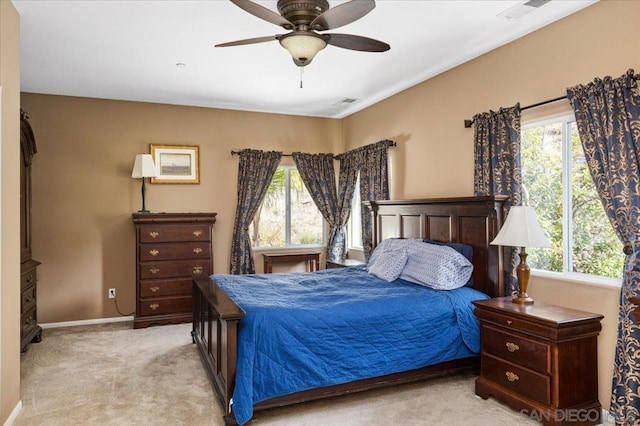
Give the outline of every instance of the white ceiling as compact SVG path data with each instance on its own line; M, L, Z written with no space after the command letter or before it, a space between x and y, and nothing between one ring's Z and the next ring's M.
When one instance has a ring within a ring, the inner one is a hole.
M110 0L12 0L20 15L21 90L27 92L255 111L338 118L346 116L592 4L595 0L554 0L517 20L504 20L496 15L524 1L444 0L378 0L376 8L362 19L333 31L371 37L391 44L390 51L382 53L356 52L327 45L304 70L304 88L300 88L300 70L277 41L236 47L214 48L214 44L240 39L286 33L283 29L249 14L227 1ZM258 2L276 12L276 0ZM345 97L358 99L352 105L339 104ZM332 8L345 1L330 1Z

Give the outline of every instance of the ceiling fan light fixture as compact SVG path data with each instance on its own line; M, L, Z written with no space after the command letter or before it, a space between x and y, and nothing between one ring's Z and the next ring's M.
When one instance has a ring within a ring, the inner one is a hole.
M328 43L322 38L312 34L293 34L279 39L280 44L290 53L295 63L299 66L304 66L311 62L311 61L319 51L325 48Z

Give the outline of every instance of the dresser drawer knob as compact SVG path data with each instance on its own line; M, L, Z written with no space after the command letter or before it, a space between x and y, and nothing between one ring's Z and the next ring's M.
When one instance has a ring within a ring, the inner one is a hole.
M201 248L198 247L193 249L193 253L199 254L200 253L203 251Z
M31 274L26 277L26 283L29 284L34 280L34 276Z
M160 288L156 286L150 288L151 292L157 292Z
M512 323L512 321L510 320L508 320L506 321L507 325L511 325Z
M510 342L506 342L506 347L508 351L513 353L514 352L518 351L520 349L518 345L514 343Z
M155 238L159 236L160 235L159 232L155 231L151 231L150 233L149 231L149 236L153 238Z
M516 374L510 371L507 371L505 374L507 378L510 382L514 382L518 380L519 380L519 376Z
M33 300L33 296L34 295L30 294L26 296L25 301L27 303L31 302Z
M152 250L150 250L149 253L151 256L157 256L159 254L159 250L155 249Z
M201 274L203 270L204 269L200 266L195 266L197 267L193 267L193 274Z
M156 274L161 270L157 268L153 268L148 271L152 274Z
M193 235L196 236L200 236L202 233L203 232L199 230L195 230L194 232L193 230Z
M157 309L161 306L160 305L156 303L152 303L154 304L149 305L150 309L155 311Z

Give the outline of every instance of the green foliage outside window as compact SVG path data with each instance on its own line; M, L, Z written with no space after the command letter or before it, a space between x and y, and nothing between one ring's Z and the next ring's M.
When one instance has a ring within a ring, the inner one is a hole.
M565 121L559 120L553 123L526 128L522 132L522 149L521 154L523 181L523 192L525 203L535 207L537 215L543 228L553 247L549 249L528 249L528 262L532 268L560 272L565 271L563 260L567 262L566 271L617 278L622 276L624 257L621 244L606 216L587 167L577 129L571 124L565 128ZM571 148L570 153L570 187L566 189L571 194L568 214L566 236L563 223L563 141L565 129L569 132ZM568 259L564 259L564 245L568 245ZM569 242L564 244L565 236Z

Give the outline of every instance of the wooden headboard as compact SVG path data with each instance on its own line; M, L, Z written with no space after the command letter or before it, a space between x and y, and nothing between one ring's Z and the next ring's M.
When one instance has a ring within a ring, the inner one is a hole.
M431 199L372 201L364 203L370 207L373 218L373 247L386 238L427 238L443 242L455 242L471 245L473 249L473 287L493 297L504 296L503 256L501 247L489 245L501 228L503 206L508 197L504 196L482 196L474 197L437 198Z

